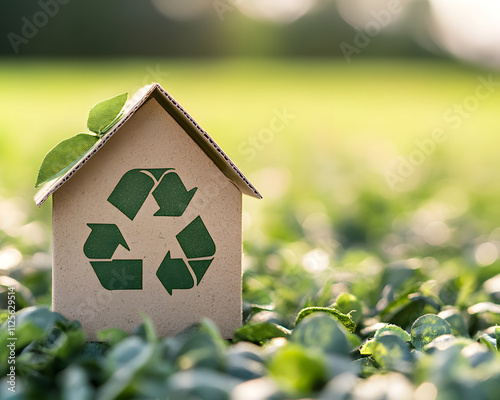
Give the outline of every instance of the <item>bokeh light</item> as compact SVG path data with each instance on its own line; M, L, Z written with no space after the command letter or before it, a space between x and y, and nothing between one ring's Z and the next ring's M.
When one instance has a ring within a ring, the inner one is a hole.
M315 273L323 271L328 267L330 260L329 253L322 249L314 249L307 253L303 258L302 262L304 267L308 272Z
M352 26L358 29L365 29L371 22L378 22L385 28L402 19L407 13L410 2L396 2L392 0L338 0L337 5L339 13L344 20Z
M476 247L474 255L476 260L478 264L482 266L486 266L490 265L498 259L499 253L498 247L494 243L490 242L482 243Z
M441 47L457 57L471 62L493 66L500 66L500 49L498 45L500 38L500 3L496 0L430 0L433 25L432 33L436 41Z
M244 15L257 20L262 20L283 23L287 23L292 22L309 12L316 5L316 0L244 0L235 2L235 4Z

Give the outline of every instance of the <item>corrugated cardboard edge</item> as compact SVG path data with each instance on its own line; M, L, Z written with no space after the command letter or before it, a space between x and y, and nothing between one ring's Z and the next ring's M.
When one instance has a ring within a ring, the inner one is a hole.
M210 136L189 114L174 98L157 83L154 83L139 90L129 101L125 106L124 110L124 114L114 127L102 137L81 160L80 160L65 174L56 180L46 183L37 193L34 198L36 205L40 206L56 191L63 185L96 153L102 148L105 144L135 113L145 102L152 98L156 99L160 104L176 121L198 145L225 175L229 179L237 186L242 193L259 199L263 197L259 192Z

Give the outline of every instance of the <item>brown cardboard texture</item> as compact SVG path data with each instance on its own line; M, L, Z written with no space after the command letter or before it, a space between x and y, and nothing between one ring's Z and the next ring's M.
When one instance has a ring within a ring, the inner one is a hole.
M141 312L150 316L159 335L164 336L175 334L206 317L211 318L218 326L224 338L229 338L241 323L241 233L242 193L261 198L259 193L214 141L158 83L145 88L141 94L132 98L122 119L94 146L93 150L62 177L46 185L34 198L39 206L53 194L53 310L80 321L90 340L96 340L97 331L111 327L118 327L129 332L142 321Z

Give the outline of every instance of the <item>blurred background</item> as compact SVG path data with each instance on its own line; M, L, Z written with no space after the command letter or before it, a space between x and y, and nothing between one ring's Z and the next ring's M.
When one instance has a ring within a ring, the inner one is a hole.
M397 266L410 276L421 267L436 281L447 282L465 274L483 274L468 286L469 293L500 273L500 232L498 132L499 128L500 84L500 3L494 0L127 0L118 2L55 0L7 1L0 16L0 274L4 287L14 283L25 292L26 302L50 303L50 204L37 209L32 199L37 171L45 153L59 141L85 130L88 109L99 100L157 81L176 98L215 139L264 195L264 200L244 199L245 296L248 301L280 304L286 308L287 291L315 291L326 273L333 282L332 295L357 287L360 292L368 289L350 273L356 269L371 276L396 260L411 260ZM283 280L281 292L270 293L276 277ZM488 293L500 293L499 279L488 286ZM301 278L305 272L311 278L306 282Z
M104 3L94 0L83 3L69 0L40 0L33 2L8 2L2 12L2 28L4 40L0 41L0 52L3 56L76 57L179 57L187 58L246 57L265 57L318 58L345 57L347 52L360 57L448 58L452 55L461 59L492 66L499 62L496 46L500 29L496 23L500 6L493 0L482 0L475 2L464 0L263 0L250 1L244 0L155 0L110 2ZM364 32L356 42L355 35Z

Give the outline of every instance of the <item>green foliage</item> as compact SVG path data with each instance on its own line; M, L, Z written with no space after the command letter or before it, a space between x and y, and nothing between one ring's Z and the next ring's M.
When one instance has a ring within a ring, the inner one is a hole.
M324 352L332 354L336 354L347 355L351 349L350 343L347 338L347 333L339 323L334 319L326 315L312 315L306 318L294 329L290 341L299 343L308 348L315 348Z
M128 93L124 93L97 103L90 109L87 122L87 126L90 131L100 135L104 134L108 130L116 123L122 109L126 102L128 97Z
M319 399L497 399L500 379L500 327L500 261L493 258L498 248L499 199L496 112L500 98L491 95L456 129L442 119L443 113L465 96L472 95L482 71L448 65L371 62L367 64L323 63L255 63L251 61L191 64L158 60L161 69L177 77L167 89L186 99L182 100L264 193L265 202L246 201L244 219L245 269L243 279L244 321L231 342L224 341L208 321L172 338L159 338L146 321L132 333L109 327L98 336L102 343L85 343L79 326L38 306L19 318L15 333L25 343L17 342L17 398L46 399L165 399L263 398L268 399L314 398ZM59 115L70 115L90 101L96 86L109 85L109 76L116 77L115 87L135 86L144 76L143 61L132 65L122 60L104 65L72 65L64 84L52 63L36 63L37 72L17 71L15 62L1 69L5 78L2 108L10 111L0 115L1 170L16 170L17 174L3 174L0 184L0 250L2 262L13 258L12 266L1 265L0 308L7 308L6 288L16 286L16 309L50 304L50 208L36 210L23 200L39 149L48 148L58 134ZM383 174L391 170L388 163L408 158L427 145L433 128L442 128L450 135L393 191ZM272 110L283 107L297 116L268 143L253 142L256 134L269 125ZM28 90L48 96L42 105L26 98L17 112L11 105L13 97ZM226 102L224 87L239 87L240 101ZM67 82L78 82L79 97L66 102ZM0 364L5 372L5 332L0 329ZM336 312L352 317L353 333L335 316ZM9 396L5 373L0 378L0 398ZM22 118L29 107L47 119ZM246 99L259 99L250 114ZM221 117L220 108L230 109L231 119ZM238 134L234 134L234 121L241 122ZM10 312L2 311L0 317L5 322ZM432 321L418 318L432 313ZM76 133L79 123L70 119ZM310 313L311 309L335 310ZM332 109L337 111L332 125Z
M341 312L345 314L349 314L353 322L356 324L360 321L362 317L363 307L363 303L356 298L357 297L349 293L341 293L337 298L333 306L333 307L337 309Z
M54 179L62 175L71 169L81 158L99 139L99 137L95 135L82 133L68 139L62 141L47 153L43 160L38 173L37 181L35 186L37 187L46 182Z
M404 330L398 326L389 324L387 324L376 331L374 338L376 339L384 335L389 334L393 335L398 337L404 341L410 341L410 335Z
M404 341L398 336L390 334L386 334L375 339L372 351L372 357L382 369L393 370L409 371L409 362L411 359L410 347L408 343Z
M451 326L444 320L436 315L429 314L419 317L411 327L411 339L412 343L417 350L421 350L435 339L443 335L451 335L452 331Z
M128 93L124 93L98 103L93 106L89 113L87 124L89 130L95 134L82 133L68 139L64 140L58 144L46 154L39 169L38 175L35 186L35 188L47 182L60 177L72 168L80 159L84 157L95 144L121 117L120 113L128 97Z
M279 349L269 363L269 373L285 391L291 392L293 394L306 394L315 391L323 386L326 382L327 375L326 372L326 362L321 352L296 344L290 343Z
M330 316L338 320L348 331L353 333L356 329L356 325L352 319L351 315L347 315L333 308L321 307L308 307L301 310L297 316L295 323L297 325L305 318L310 315L314 313L325 313Z
M245 390L260 388L262 399L311 398L326 398L346 392L343 398L350 399L348 394L365 390L365 383L371 382L371 390L378 391L375 375L388 373L392 380L404 380L406 389L412 394L423 384L435 386L442 393L459 393L454 387L464 388L462 380L466 378L469 386L489 400L495 392L491 389L500 378L499 356L497 351L499 327L491 327L491 335L484 333L476 340L452 336L450 324L435 315L423 315L414 322L411 335L396 325L387 324L379 327L371 339L355 350L348 339L350 334L337 319L325 313L314 313L304 318L291 332L271 322L249 323L238 329L232 345L222 339L215 325L209 319L173 337L159 339L148 316L132 335L115 328L100 331L99 337L105 343L86 343L84 334L79 324L45 308L29 307L16 313L16 359L17 398L28 399L37 394L39 399L60 398L90 399L173 398L227 399L240 397ZM7 348L7 322L0 327L2 351ZM8 384L5 377L0 384L0 390L6 390ZM2 375L8 371L8 363L2 362ZM8 360L7 353L2 355L2 360ZM260 347L249 342L265 344ZM479 371L488 371L483 377Z
M372 339L368 340L361 346L359 350L361 355L370 355L374 354L377 343L379 343L382 337L390 335L396 337L401 340L399 342L410 342L410 335L400 327L395 325L387 324L378 329Z
M264 321L263 322L251 323L246 324L236 329L234 333L233 342L246 341L262 345L269 340L278 337L287 337L291 334L289 330L275 323Z
M495 327L495 335L494 339L496 340L496 349L500 351L500 327Z

